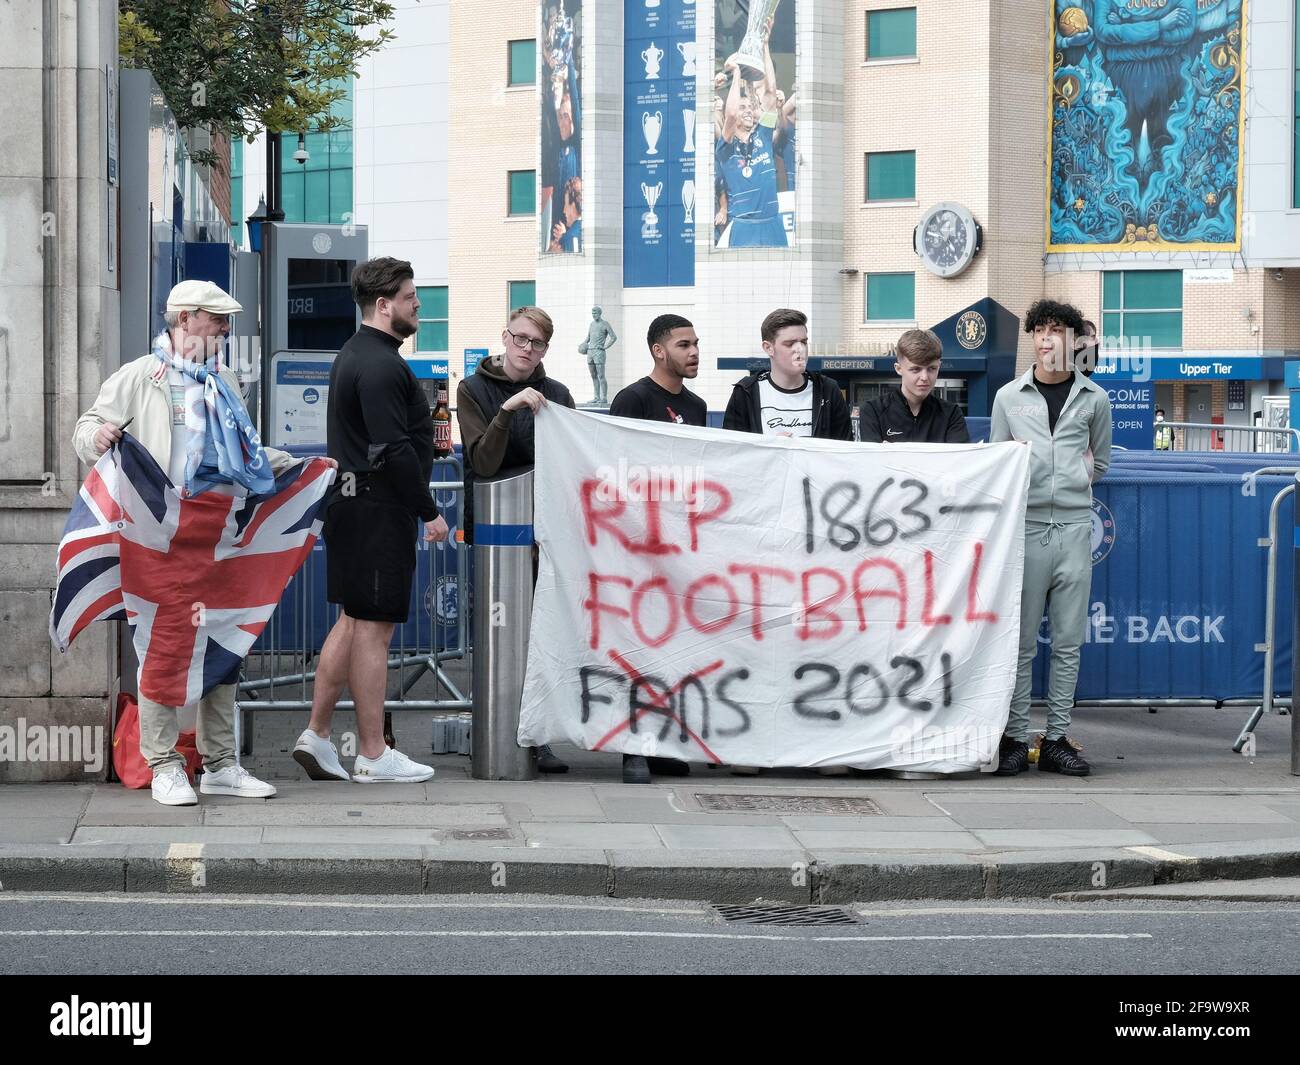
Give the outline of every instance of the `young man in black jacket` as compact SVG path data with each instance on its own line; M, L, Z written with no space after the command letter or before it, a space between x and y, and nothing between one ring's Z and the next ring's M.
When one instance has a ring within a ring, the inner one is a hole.
M827 376L807 371L808 345L807 318L801 311L779 308L768 315L761 325L762 348L771 361L769 370L748 377L736 384L724 415L723 428L772 436L811 437L826 439L852 440L852 430L847 405L836 382Z
M547 375L542 364L554 332L553 320L542 308L524 305L512 311L501 337L504 351L481 361L475 373L461 381L457 389L457 415L464 450L465 496L467 508L463 526L467 531L466 542L472 542L472 497L475 477L492 477L503 469L535 465L534 415L549 401L574 409L575 403L567 387ZM543 773L564 773L569 767L553 753L548 744L537 748L537 768ZM534 547L534 581L536 577L536 551Z
M901 387L888 389L863 407L860 418L860 438L862 442L882 443L914 442L931 443L968 443L970 439L965 420L958 406L934 396L933 391L941 366L942 343L932 331L913 329L902 334L895 348L895 368L901 379Z

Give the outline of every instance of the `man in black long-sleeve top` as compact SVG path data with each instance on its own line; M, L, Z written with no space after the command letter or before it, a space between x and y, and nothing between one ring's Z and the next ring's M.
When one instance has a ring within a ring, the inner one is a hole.
M293 757L316 780L349 780L329 737L333 711L345 684L350 687L356 707L359 747L351 780L418 782L432 778L434 770L387 746L382 735L388 652L395 624L407 621L416 556L416 521L422 522L425 542L445 541L449 531L428 489L435 455L430 404L399 350L402 340L417 331L419 304L410 263L386 257L359 264L352 276L352 293L362 312L363 325L338 353L331 370L327 412L327 452L339 462L338 491L329 505L323 531L326 548L328 599L343 609L323 646L318 663L310 723L295 745Z
M940 371L943 343L931 330L911 329L902 334L895 348L895 368L901 379L901 387L888 389L862 407L860 421L860 441L875 443L968 443L970 439L964 416L956 404L941 399L932 393Z

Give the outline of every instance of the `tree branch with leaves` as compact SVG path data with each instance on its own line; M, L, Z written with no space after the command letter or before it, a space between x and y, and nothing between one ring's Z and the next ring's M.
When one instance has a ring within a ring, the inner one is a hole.
M203 128L248 140L264 129L275 132L330 131L345 121L331 112L334 104L348 94L339 81L356 75L358 62L395 38L392 30L382 25L393 18L393 4L379 0L267 0L263 3L228 0L119 0L119 49L123 66L148 69L157 81L181 129ZM198 165L221 166L216 152L201 150L192 155Z

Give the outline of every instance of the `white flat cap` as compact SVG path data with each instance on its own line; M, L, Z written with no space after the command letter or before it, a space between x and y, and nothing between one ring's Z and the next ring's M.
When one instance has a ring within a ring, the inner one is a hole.
M176 285L168 295L166 307L167 311L200 310L219 315L234 315L244 310L241 305L217 285L209 281L187 280Z

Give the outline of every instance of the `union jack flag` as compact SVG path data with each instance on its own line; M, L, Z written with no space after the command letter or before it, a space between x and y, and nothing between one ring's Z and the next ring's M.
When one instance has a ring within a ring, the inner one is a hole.
M72 507L57 554L58 579L50 621L50 635L62 652L93 621L123 619L130 623L140 668L139 689L149 698L165 706L189 706L219 684L235 681L241 663L272 615L286 585L311 550L323 524L318 515L334 472L324 460L312 459L280 473L271 494L237 497L210 490L184 500L146 448L126 433L117 445L105 452L88 475Z

